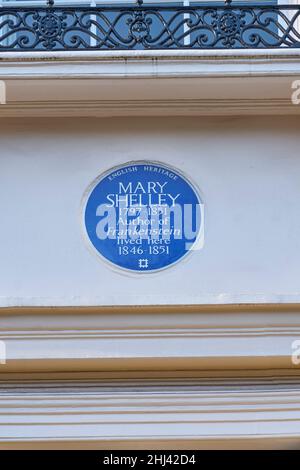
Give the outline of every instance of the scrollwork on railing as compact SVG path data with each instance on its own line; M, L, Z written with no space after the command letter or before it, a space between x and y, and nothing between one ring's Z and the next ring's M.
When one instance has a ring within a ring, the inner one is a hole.
M245 6L233 6L229 4L224 6L192 6L188 7L160 6L153 7L141 5L122 7L66 7L0 8L0 51L91 50L171 49L211 49L300 47L300 6L261 6L257 5Z

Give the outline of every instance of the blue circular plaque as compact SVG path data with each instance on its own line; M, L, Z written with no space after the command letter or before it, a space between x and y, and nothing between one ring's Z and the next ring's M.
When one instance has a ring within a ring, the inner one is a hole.
M152 272L166 268L179 261L191 251L200 248L203 229L203 216L202 203L199 195L193 184L186 179L180 172L163 164L144 161L146 162L132 162L114 168L98 178L91 186L87 194L84 207L84 224L87 237L97 254L115 266L133 272Z

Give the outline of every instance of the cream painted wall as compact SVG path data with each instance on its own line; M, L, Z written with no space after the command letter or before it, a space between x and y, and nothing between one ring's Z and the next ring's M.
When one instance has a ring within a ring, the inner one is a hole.
M1 122L0 179L0 306L60 305L203 304L209 303L300 302L300 151L299 117L225 118L81 119L59 119L13 120ZM204 250L194 253L176 266L157 274L131 275L115 272L89 251L81 233L80 206L83 195L89 185L99 174L118 164L141 159L160 161L177 167L198 184L203 194L206 220Z

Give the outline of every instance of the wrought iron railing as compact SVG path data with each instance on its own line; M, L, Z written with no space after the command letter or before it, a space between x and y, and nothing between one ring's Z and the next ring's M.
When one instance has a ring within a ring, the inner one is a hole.
M229 1L222 3L193 4L189 6L178 6L170 4L143 5L141 0L134 4L118 6L72 7L56 7L51 0L43 7L4 7L0 9L0 51L108 50L163 49L240 49L251 48L258 49L283 47L288 48L300 48L300 5L291 5L233 4Z

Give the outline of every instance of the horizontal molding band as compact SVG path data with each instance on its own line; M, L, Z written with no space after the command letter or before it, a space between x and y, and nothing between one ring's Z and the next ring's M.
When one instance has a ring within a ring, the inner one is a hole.
M0 52L0 78L7 78L69 78L127 77L139 77L143 78L152 77L180 77L214 76L218 77L235 76L283 76L287 75L294 76L299 74L300 54L298 50L274 49L270 50L247 50L239 51L235 50L203 51L136 51L95 52L91 51L79 52L56 52L10 53Z
M282 59L287 58L300 59L300 49L276 48L270 49L224 49L206 50L186 49L182 50L178 49L146 50L98 51L49 51L1 52L0 60L4 61L11 60L13 61L18 60L24 61L57 59L62 60L100 60L125 59L144 59L142 58L152 59L158 57L162 59L187 58L196 59L207 58L211 59L220 58L227 58L231 59L244 58L273 58Z
M266 114L296 115L300 115L300 106L293 105L290 99L274 99L270 100L266 99L249 99L241 100L237 99L225 100L186 100L176 100L162 101L158 100L114 101L69 101L27 102L22 101L18 103L9 102L5 105L0 106L0 117L28 116L43 117L59 116L64 117L70 116L79 117L101 117L110 116L114 117L123 116L155 116L159 113L160 115L187 116L204 116L209 115L213 116L224 115L268 115Z
M7 363L0 366L0 375L12 372L107 371L154 371L250 369L298 369L292 364L293 342L300 339L300 308L286 306L281 308L241 307L218 309L215 305L215 309L189 308L165 309L161 307L142 309L73 309L49 309L43 309L32 312L28 309L24 312L20 309L5 309L1 311L0 340L5 342L7 354Z
M7 104L0 106L0 117L23 117L59 116L63 117L152 116L253 115L287 114L298 115L300 107L292 104L292 82L300 78L300 53L296 50L281 50L263 51L192 51L131 51L94 53L87 51L83 53L32 53L0 54L0 79L7 83ZM257 298L254 302L262 302L263 298ZM274 297L268 301L278 302ZM237 302L244 302L241 296Z
M224 443L231 439L235 446L251 445L255 439L271 439L283 447L290 445L300 438L300 379L273 377L274 378L244 382L227 380L211 381L194 380L158 381L145 380L130 384L125 381L112 382L106 381L68 383L63 381L58 381L54 384L49 382L35 382L23 384L2 383L0 387L0 448L4 448L11 443L27 445L45 442L90 442L99 445L113 446L116 441L123 448L129 448L137 442L141 445L161 439L166 447L179 446L192 441L204 446L214 439Z

